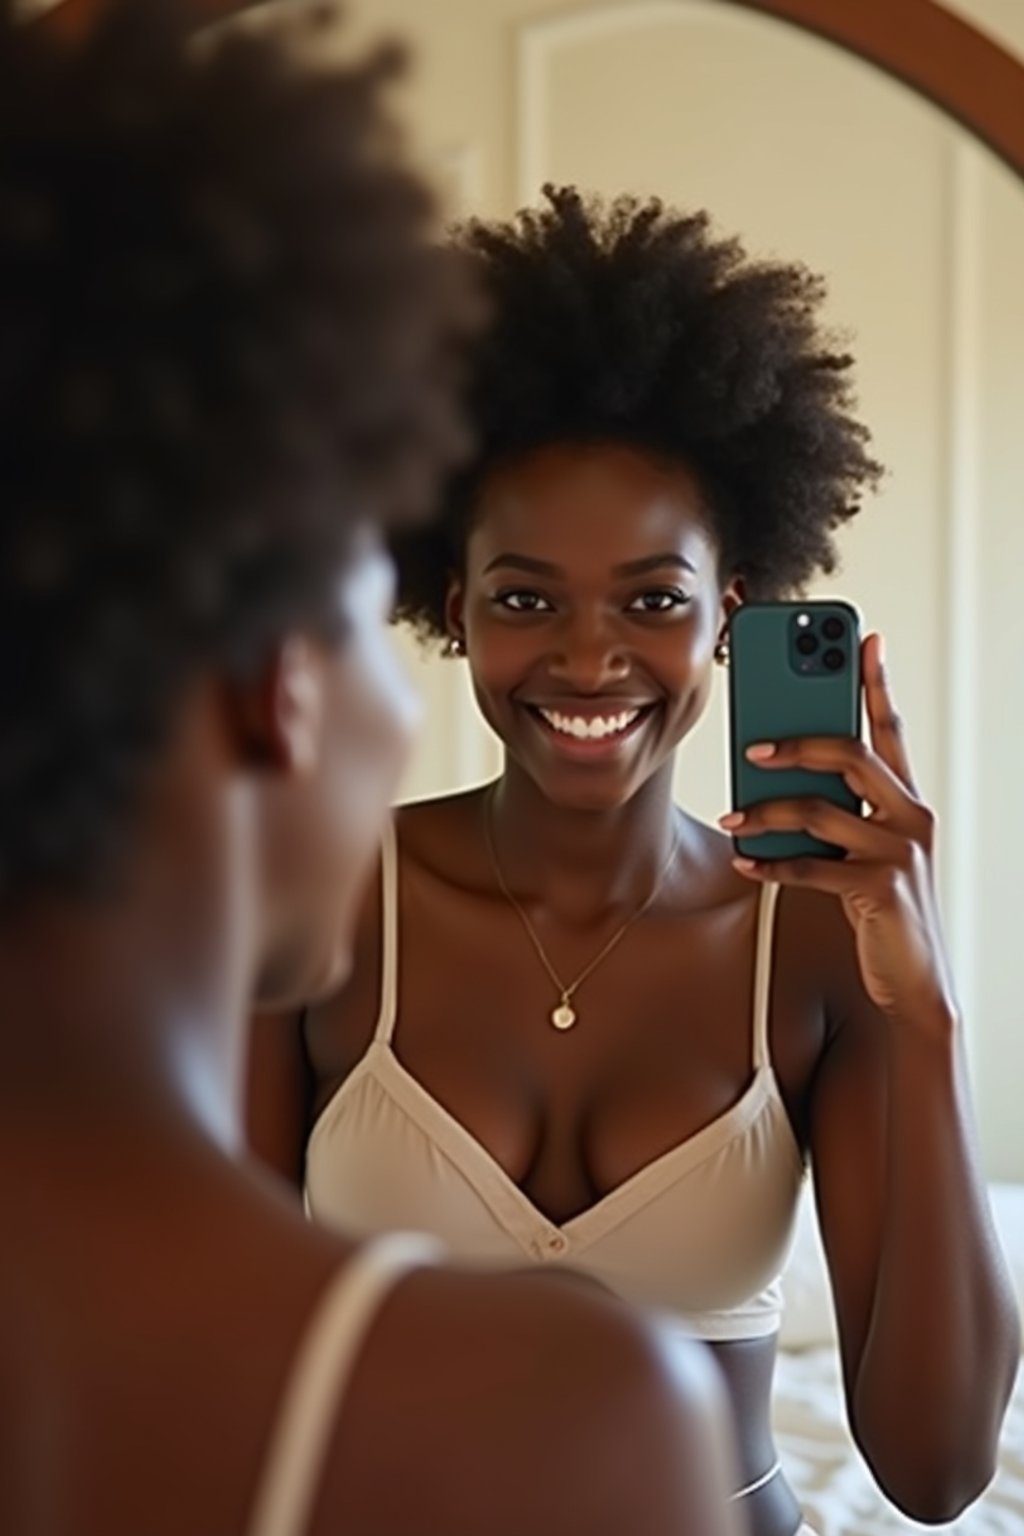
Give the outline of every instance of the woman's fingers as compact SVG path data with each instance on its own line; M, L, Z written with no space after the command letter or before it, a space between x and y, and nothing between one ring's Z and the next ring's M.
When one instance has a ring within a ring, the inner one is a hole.
M756 882L811 889L841 898L868 899L876 910L891 909L899 900L903 877L895 865L857 860L843 860L803 856L774 860L766 860L737 857L731 862L741 875Z
M903 722L895 703L884 660L884 644L880 634L872 633L865 638L862 648L862 670L866 710L873 750L912 796L917 796Z
M882 821L861 817L823 798L807 797L765 802L722 817L719 822L721 828L736 836L753 837L763 833L802 831L842 848L855 859L902 864L909 854L909 841Z
M753 745L747 749L747 758L758 766L771 770L798 768L810 771L839 774L857 797L867 802L877 814L877 818L904 834L926 842L930 838L932 814L916 797L904 778L868 744L858 739L834 737L810 737Z

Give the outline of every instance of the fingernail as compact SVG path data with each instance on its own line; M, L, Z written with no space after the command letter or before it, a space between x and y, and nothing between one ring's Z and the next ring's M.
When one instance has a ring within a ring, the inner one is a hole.
M732 863L733 867L738 871L742 873L748 873L752 871L756 868L756 861L745 858L733 858Z
M718 820L718 824L721 828L729 830L739 827L747 819L743 812L737 811L721 815Z
M760 761L767 760L774 756L777 750L776 743L759 743L750 746L746 751L747 758L754 761Z

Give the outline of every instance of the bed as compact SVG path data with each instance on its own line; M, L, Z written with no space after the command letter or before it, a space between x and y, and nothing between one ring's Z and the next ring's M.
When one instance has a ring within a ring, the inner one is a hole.
M810 1197L801 1208L794 1248L785 1278L786 1306L777 1371L774 1415L779 1454L812 1526L822 1536L890 1536L927 1530L959 1536L1024 1536L1024 1371L1019 1373L1002 1440L998 1473L984 1497L954 1524L924 1527L901 1516L879 1493L849 1436L843 1409L832 1310ZM1013 1273L1018 1302L1024 1307L1024 1185L992 1185L992 1197L997 1226Z

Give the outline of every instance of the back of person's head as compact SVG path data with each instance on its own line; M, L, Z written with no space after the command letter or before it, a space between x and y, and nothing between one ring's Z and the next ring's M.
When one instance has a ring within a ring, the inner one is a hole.
M85 38L66 46L49 27L18 22L14 0L0 0L0 734L0 901L94 888L113 867L145 775L168 730L175 701L198 668L245 672L290 627L328 636L337 614L335 590L360 528L398 524L423 510L458 444L452 367L465 304L447 261L431 242L431 199L395 157L395 130L379 98L402 63L394 49L381 49L360 64L312 68L300 61L325 11L194 37L173 0L112 0Z

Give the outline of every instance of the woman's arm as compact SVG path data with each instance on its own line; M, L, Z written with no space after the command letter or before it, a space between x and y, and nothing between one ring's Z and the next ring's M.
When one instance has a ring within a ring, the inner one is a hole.
M304 1043L303 1013L293 1009L287 1013L256 1013L251 1020L246 1102L246 1125L250 1150L297 1189L302 1190L306 1143L312 1116L313 1082Z
M1016 1371L1020 1346L1019 1325L980 1170L963 1058L961 1028L954 1014L880 1019L862 999L837 1026L822 1064L813 1099L810 1137L818 1208L835 1296L851 1429L879 1482L895 1503L920 1521L952 1520L981 1493L993 1475L1000 1427Z
M963 1057L963 1042L937 916L932 870L934 818L915 793L903 738L884 674L879 640L864 642L865 691L873 744L828 740L779 743L759 762L840 771L872 812L860 819L822 801L778 801L747 814L744 831L802 827L849 850L844 861L800 860L738 867L751 878L816 889L836 896L834 935L826 960L829 1039L812 1091L810 1134L818 1207L835 1295L851 1429L880 1484L895 1503L921 1521L951 1520L979 1494L993 1475L999 1431L1019 1359L1020 1327L1005 1266L996 1240L979 1162Z

